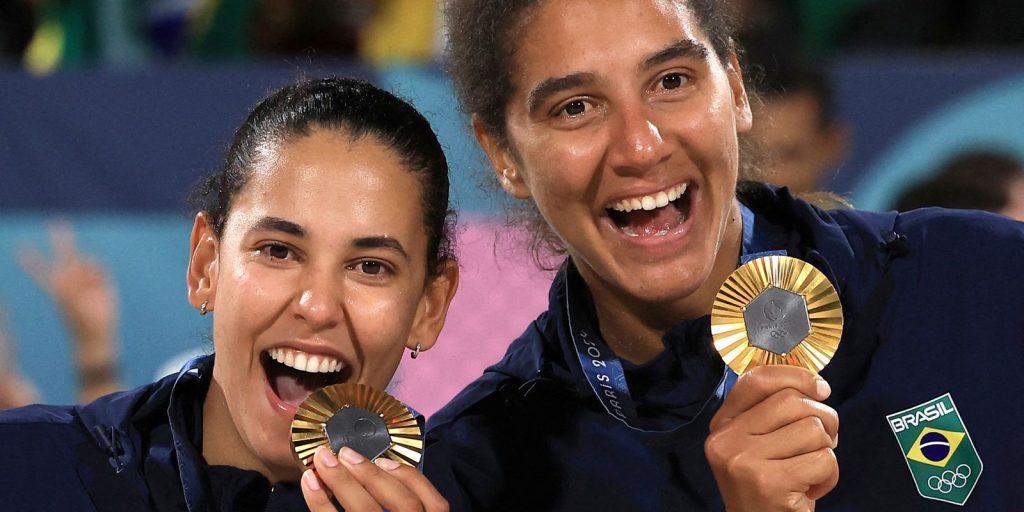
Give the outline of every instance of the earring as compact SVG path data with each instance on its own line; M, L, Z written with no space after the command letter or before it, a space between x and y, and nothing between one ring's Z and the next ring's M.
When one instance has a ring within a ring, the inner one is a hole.
M416 359L419 355L421 351L422 345L421 347L421 343L417 343L415 348L411 353L410 355L411 359Z
M199 309L200 315L203 316L207 314L208 310L209 300L204 300Z
M505 190L511 192L512 185L511 180L509 176L511 174L514 179L515 175L515 171L508 168L502 169L502 185Z

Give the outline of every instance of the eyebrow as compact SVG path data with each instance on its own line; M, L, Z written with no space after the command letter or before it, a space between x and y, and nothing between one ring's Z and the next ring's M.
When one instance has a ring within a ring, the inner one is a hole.
M552 96L560 92L587 84L595 82L596 78L594 74L587 72L580 72L556 78L550 78L543 81L531 90L528 96L527 104L528 110L531 114L535 113L540 107L544 103Z
M263 217L253 226L252 231L261 230L276 231L283 232L301 238L306 237L306 232L303 227L293 222L283 219L275 217Z
M682 39L665 48L651 54L640 64L639 69L644 70L664 63L673 60L681 58L694 58L702 60L707 60L709 53L708 48L703 44L697 41L690 39Z
M352 241L352 245L357 248L367 249L380 248L390 249L398 253L403 257L408 259L408 255L401 243L395 238L387 236L372 236L356 238Z
M351 245L356 248L367 249L383 248L392 250L408 260L408 255L402 244L396 239L392 237L384 235L361 237L352 240ZM285 233L301 238L305 238L307 233L303 227L293 222L283 219L275 217L264 217L255 224L252 229L254 231L262 230L277 231Z

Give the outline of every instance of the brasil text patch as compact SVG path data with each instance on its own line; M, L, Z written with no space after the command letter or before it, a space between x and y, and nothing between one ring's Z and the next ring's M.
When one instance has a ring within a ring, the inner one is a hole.
M911 408L885 416L900 445L917 488L921 496L962 506L968 499L982 472L983 465L964 424L949 393Z

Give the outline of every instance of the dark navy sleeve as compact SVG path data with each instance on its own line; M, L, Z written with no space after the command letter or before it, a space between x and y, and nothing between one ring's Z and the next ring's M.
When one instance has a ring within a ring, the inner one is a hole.
M4 510L67 510L84 511L95 510L90 497L79 476L77 461L95 452L89 439L66 407L31 406L23 408L0 412L0 483L0 507Z

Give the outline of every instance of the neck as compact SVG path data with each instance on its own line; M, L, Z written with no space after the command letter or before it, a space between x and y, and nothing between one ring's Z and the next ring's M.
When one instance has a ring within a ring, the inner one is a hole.
M247 446L234 424L224 393L215 376L212 380L203 407L203 439L202 454L207 464L235 467L241 469L257 471L273 483L283 480L280 475L258 459Z
M641 364L654 358L665 349L663 339L669 329L684 321L702 317L710 314L718 291L726 279L736 268L742 244L742 223L738 202L734 206L724 229L722 240L710 273L696 290L676 300L656 302L645 302L620 291L588 283L592 292L602 335L608 345L619 357L635 364Z

